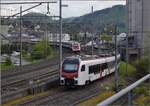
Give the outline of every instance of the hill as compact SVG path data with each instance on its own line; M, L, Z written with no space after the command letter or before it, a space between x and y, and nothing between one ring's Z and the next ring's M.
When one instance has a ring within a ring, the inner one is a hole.
M117 5L110 8L108 8L101 10L96 11L92 14L86 14L82 16L78 17L72 17L63 19L63 32L74 34L74 33L83 32L98 32L96 33L102 32L104 28L112 25L113 24L117 25L118 27L118 31L121 32L125 32L126 30L126 25L125 10L125 6L123 5ZM59 28L59 24L58 20L52 20L52 18L44 14L40 13L31 12L26 14L21 18L23 18L23 22L25 26L29 27L37 25L41 25L41 28L45 29L46 25L45 23L48 23L48 27L51 32L55 32L59 31L58 28ZM7 19L6 22L8 22ZM11 21L13 21L12 19ZM19 19L18 20L19 22ZM51 24L52 23L54 24Z
M69 26L71 27L71 26L75 27L73 29L79 30L84 31L82 30L94 31L98 32L102 31L102 29L108 25L116 24L118 26L118 30L121 32L122 32L126 31L125 22L126 24L125 19L125 6L121 5L116 5L111 8L107 8L102 10L96 11L92 14L88 14L78 17L73 17L65 19L64 18L64 23L71 24L73 24Z

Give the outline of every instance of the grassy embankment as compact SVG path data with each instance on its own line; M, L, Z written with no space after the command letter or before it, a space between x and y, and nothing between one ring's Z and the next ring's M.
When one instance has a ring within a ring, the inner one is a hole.
M125 80L130 77L131 78L135 79L136 76L137 78L137 70L135 66L130 64L126 64L125 62L120 62L119 73L119 86L121 89L125 88L128 83L129 82ZM113 80L113 83L108 84L104 85L105 89L107 87L110 89L108 90L104 89L103 93L100 94L87 100L83 101L82 101L77 105L80 106L95 106L102 101L111 96L115 93L115 85ZM146 86L140 86L135 89L134 92L135 93L138 95L136 99L133 101L133 105L134 104L141 106L148 106L147 102L150 100L149 96L150 94L148 87L149 87L147 83ZM127 67L127 72L126 70Z
M4 63L0 63L0 69L3 70L7 70L11 69L15 67L15 65L11 64L12 65L7 65Z

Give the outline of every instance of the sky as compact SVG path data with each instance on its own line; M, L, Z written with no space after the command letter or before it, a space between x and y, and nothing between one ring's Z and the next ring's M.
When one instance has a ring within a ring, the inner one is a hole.
M98 0L94 1L90 0L92 1L87 1L81 0L82 1L77 0L79 1L73 1L69 0L71 1L64 1L61 3L69 6L67 7L63 7L63 13L62 11L63 18L74 17L81 16L83 15L91 12L91 5L92 7L93 5L94 11L101 10L105 8L107 8L111 7L115 5L124 5L127 3L124 1L100 1ZM11 15L15 13L18 13L19 12L20 6L22 6L23 10L33 6L37 4L23 4L25 5L2 5L0 11L1 9L1 15ZM55 16L59 15L59 7L58 3L54 3L56 4L49 4L50 12L49 16L50 15L52 16L56 15ZM29 11L28 12L38 12L46 14L47 12L47 4L42 4L42 5L35 8ZM8 2L8 0L2 0L0 1L3 2ZM28 13L26 12L24 14ZM9 0L10 1L12 0Z

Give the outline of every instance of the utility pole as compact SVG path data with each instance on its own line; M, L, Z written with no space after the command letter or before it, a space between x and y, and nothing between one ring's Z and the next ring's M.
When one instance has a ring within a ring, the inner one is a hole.
M60 29L59 34L60 32L59 41L59 70L61 70L62 58L62 42L61 37L62 39L62 0L59 0L59 21Z
M20 67L22 67L22 6L20 6Z
M98 55L100 55L100 39L101 41L100 36L102 35L99 35L98 38ZM100 32L100 34L101 34L101 33Z
M128 53L129 55L129 51L128 47L129 49L128 44L128 36L129 32L126 36L126 75L128 75L128 66L129 60L129 56Z
M132 2L129 0L126 1L127 5L126 3L127 6L126 9L127 7L126 11L127 9L126 13L128 16L128 20L127 18L128 22L128 26L127 24L128 32L126 36L126 49L125 47L126 55L126 61L125 59L126 63L126 70L125 74L128 75L127 72L128 74L128 68L129 56L128 55L129 51L128 47L129 49L128 42L128 37L130 34L131 30L129 22L132 23L129 21L131 21L130 17L131 19L131 13L130 15L131 11L130 13L131 5Z
M93 39L94 35L92 34L92 58L93 56ZM93 17L93 5L91 8L92 15ZM93 33L93 31L91 32Z
M117 25L115 25L115 88L117 93L119 91L118 86L118 75L117 62Z

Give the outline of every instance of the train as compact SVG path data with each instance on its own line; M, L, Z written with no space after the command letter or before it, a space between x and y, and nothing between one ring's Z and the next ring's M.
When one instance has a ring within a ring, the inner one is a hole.
M66 48L68 48L73 52L80 52L81 50L81 46L79 42L75 41L65 41L67 42L62 42L62 46ZM59 46L59 42L51 42L50 45L54 45Z
M113 55L94 56L88 55L82 56L76 55L78 56L73 56L65 58L63 62L62 61L62 66L60 72L60 85L65 86L81 86L86 85L92 82L108 75L109 75L115 71L115 56ZM120 55L119 53L117 56L117 69L119 65Z
M80 52L81 48L80 43L76 41L68 41L66 42L62 42L62 44L63 46L71 49L71 51L76 52Z

